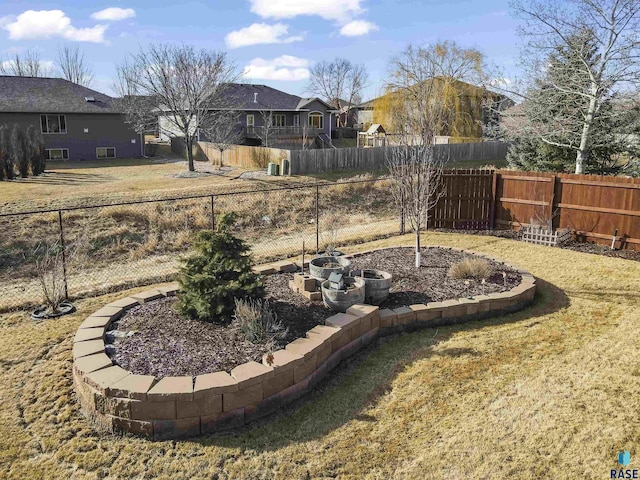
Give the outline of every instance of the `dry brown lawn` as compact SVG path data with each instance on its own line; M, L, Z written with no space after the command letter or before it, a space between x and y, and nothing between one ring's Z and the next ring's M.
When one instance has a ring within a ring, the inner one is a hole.
M217 193L240 190L270 188L310 180L306 177L262 177L258 180L248 180L236 178L246 169L236 168L221 175L211 175L194 178L175 178L174 175L187 172L186 162L168 158L154 158L150 159L121 159L104 162L94 161L72 162L53 162L47 165L46 173L41 176L0 183L0 213L12 211L27 211L40 209L61 208L132 201L139 199L180 197L184 196ZM196 170L212 169L208 162L196 162Z
M314 394L275 417L230 436L206 436L186 441L155 443L136 438L99 434L80 413L74 397L71 374L73 334L85 315L124 293L78 301L79 313L46 323L32 323L24 312L0 315L0 478L16 479L145 478L292 479L325 478L420 479L440 478L597 479L608 478L618 450L628 449L632 456L631 468L637 468L640 451L640 263L524 244L498 238L445 234L428 234L425 243L458 246L492 254L527 268L539 279L535 305L522 312L481 322L418 332L385 339L342 366ZM411 242L410 236L376 243Z

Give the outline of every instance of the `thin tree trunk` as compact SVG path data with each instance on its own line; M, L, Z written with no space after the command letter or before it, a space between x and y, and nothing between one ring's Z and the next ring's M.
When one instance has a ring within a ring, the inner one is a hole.
M418 229L416 230L415 245L415 266L416 268L420 268L421 262L421 256L420 235L420 230Z
M595 93L590 99L589 105L583 126L580 143L576 156L576 163L575 174L581 174L584 172L584 164L588 159L588 145L591 128L597 108Z

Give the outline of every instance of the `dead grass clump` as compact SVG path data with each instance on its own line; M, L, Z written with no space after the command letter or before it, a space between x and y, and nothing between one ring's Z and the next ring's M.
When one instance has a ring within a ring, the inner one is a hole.
M493 272L489 262L483 259L477 258L468 258L452 265L447 273L451 278L458 279L485 279L491 276Z
M276 313L271 310L267 301L258 299L235 299L235 307L234 320L250 342L269 345L271 350L276 345L278 341L287 337L288 330L278 318Z
M124 206L118 206L114 207L106 207L99 210L98 217L106 219L109 218L119 223L128 222L136 224L147 224L149 221L149 216L147 212L139 208L135 208Z
M268 163L272 161L272 157L271 153L268 149L264 149L256 147L251 150L251 159L255 167L262 168L267 168Z

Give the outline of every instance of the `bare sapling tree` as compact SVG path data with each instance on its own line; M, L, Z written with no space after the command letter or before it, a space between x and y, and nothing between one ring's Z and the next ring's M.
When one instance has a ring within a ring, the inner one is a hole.
M322 60L311 68L311 79L307 89L311 93L321 98L334 106L338 112L338 126L343 128L350 117L352 107L361 101L361 95L368 82L368 74L364 65L351 63L348 59L337 58L330 62ZM343 114L344 120L340 120Z
M418 269L421 264L421 252L420 235L422 230L427 227L430 216L438 201L445 193L441 176L449 158L434 149L435 137L455 119L455 109L460 96L464 95L464 90L461 86L461 81L478 82L482 79L483 67L483 57L477 50L464 49L451 42L443 42L425 47L409 47L399 55L392 59L389 67L390 79L387 85L387 94L390 98L388 110L389 119L395 131L399 146L386 149L386 161L392 180L392 196L404 215L415 235L415 265Z
M239 114L234 111L224 111L214 118L210 124L201 130L205 139L215 147L220 153L220 159L219 166L222 167L224 162L224 152L230 149L241 142L243 138L241 127L239 123Z
M604 115L618 115L620 110L612 109L605 113L603 106L615 97L619 102L623 97L637 94L640 80L640 3L636 0L576 0L572 2L558 2L554 0L514 0L513 5L514 13L524 21L519 31L527 41L522 53L522 62L531 85L541 85L559 95L572 97L573 108L560 111L553 115L554 122L536 122L535 118L540 111L542 117L549 118L544 113L555 106L543 95L525 97L533 122L532 132L541 140L550 145L571 149L576 152L575 173L583 173L591 151L599 119ZM569 59L571 68L555 69L553 76L549 76L550 56L559 52ZM562 135L562 131L578 122L578 140L572 135Z
M206 50L197 50L190 46L152 45L130 57L117 68L119 83L123 83L128 96L122 96L122 103L140 103L140 96L145 99L148 111L159 113L159 129L168 136L179 137L185 145L189 171L195 171L193 151L199 129L205 131L224 110L226 106L225 92L229 84L236 79L235 68L229 61L225 53ZM135 107L123 109L128 117ZM130 119L133 123L138 120L135 115Z
M63 263L63 248L59 241L50 244L44 243L38 244L34 250L36 261L36 270L37 276L44 302L51 313L57 313L62 302L66 297Z
M21 54L16 53L13 57L3 61L0 58L0 74L4 75L17 76L42 77L48 77L53 75L54 71L52 62L46 61L42 61L37 50L28 50Z
M272 143L272 138L274 134L274 125L273 110L261 110L259 113L263 125L255 127L255 134L260 138L262 147L270 147Z
M94 76L91 66L86 63L84 55L77 46L69 47L70 46L65 46L58 51L58 64L63 78L71 82L87 87L91 85Z

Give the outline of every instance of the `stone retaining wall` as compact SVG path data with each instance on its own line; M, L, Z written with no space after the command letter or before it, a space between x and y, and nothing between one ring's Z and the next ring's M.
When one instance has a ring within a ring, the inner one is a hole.
M114 364L105 352L104 335L110 324L134 306L179 293L177 285L153 289L108 304L88 317L80 326L74 338L73 355L73 376L77 394L83 411L103 427L110 430L127 432L157 440L181 438L237 428L269 414L302 396L343 360L349 357L381 336L403 331L472 321L522 309L533 301L536 287L534 277L517 267L501 262L521 273L522 283L507 292L407 306L391 310L369 305L358 305L327 319L324 326L317 326L308 331L305 338L299 338L274 353L272 359L263 358L262 363L248 362L233 369L230 373L218 372L201 375L157 378L150 376L133 374ZM294 271L301 266L289 261L258 266L254 270L263 274ZM363 255L370 252L362 252L351 257ZM479 255L469 251L462 252Z

